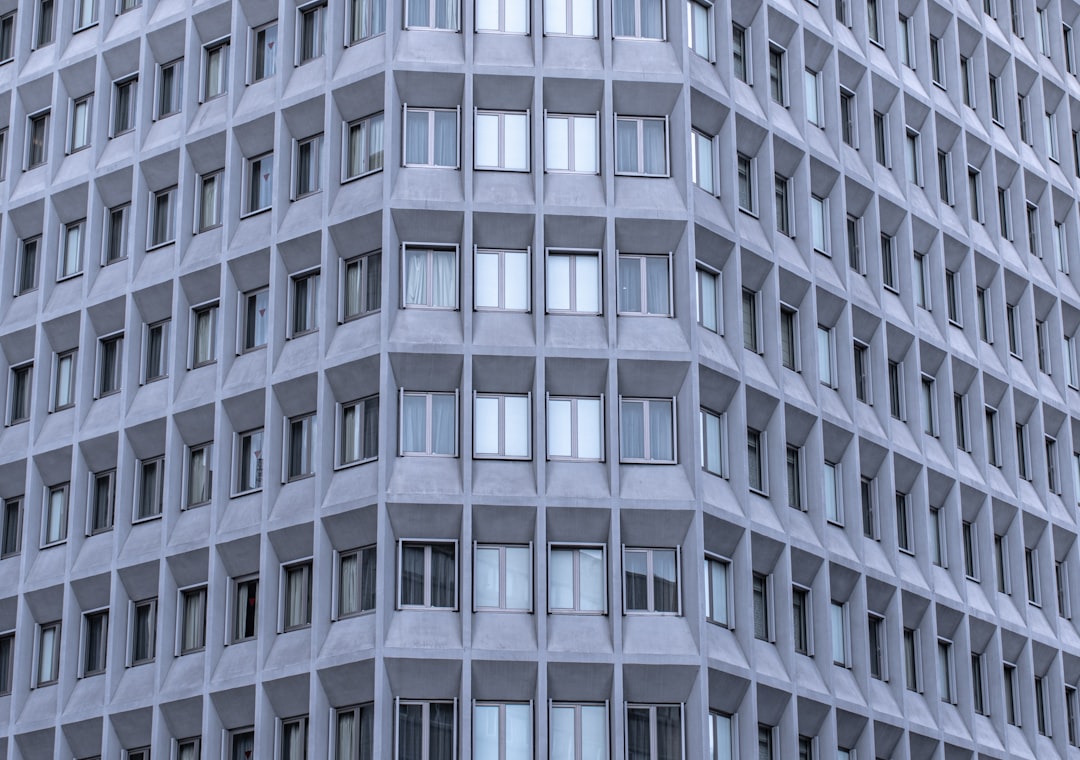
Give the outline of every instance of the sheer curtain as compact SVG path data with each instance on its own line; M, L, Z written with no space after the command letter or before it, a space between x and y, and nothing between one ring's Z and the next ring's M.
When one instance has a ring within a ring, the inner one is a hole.
M529 547L520 546L505 548L505 603L507 608L514 609L528 609L531 601L531 552Z
M188 501L189 505L199 504L209 500L210 496L209 467L209 452L207 448L200 448L192 451L189 464L190 469L189 476L189 496Z
M365 172L365 160L368 156L366 145L368 140L368 134L370 122L364 121L349 127L348 163L347 172L349 177L355 177Z
M653 572L654 610L658 612L678 612L678 589L676 567L676 552L672 550L652 550Z
M456 578L455 555L455 547L448 544L436 544L431 547L431 606L449 608L455 605L455 582Z
M575 275L575 300L574 311L585 313L600 313L599 292L599 261L598 256L590 254L574 255Z
M499 741L499 705L475 705L474 713L473 760L500 760Z
M435 27L441 29L454 30L458 29L458 0L434 0L435 4Z
M374 253L366 257L366 305L367 311L374 311L381 308L381 253Z
M702 411L701 415L702 423L702 436L704 443L704 465L706 470L715 474L722 474L721 428L719 416Z
M294 627L304 625L310 622L309 605L310 566L306 565L290 568L286 571L286 627Z
M170 211L171 209L171 195L167 193L161 193L155 199L154 210L153 243L157 244L165 242L171 239Z
M197 313L195 329L195 352L194 363L199 364L212 360L213 309L203 309Z
M620 431L620 440L621 458L626 459L645 459L645 422L644 401L627 401L623 400L621 404Z
M410 453L424 453L426 449L427 407L427 396L423 394L404 394L402 400L402 451Z
M649 708L627 708L627 760L652 760L650 749L650 743Z
M359 403L343 407L342 418L341 462L346 463L356 461L362 457L360 447L362 432L362 413L363 405Z
M520 113L503 114L504 152L504 165L506 169L523 170L528 169L528 118L526 114ZM508 18L512 9L524 13L524 3L508 1L507 6ZM521 32L524 33L524 14L520 22L522 26Z
M570 139L569 135L570 125L570 120L565 117L547 116L545 130L545 158L547 170L565 171L570 169L569 158ZM545 3L545 7L550 8L557 6L556 2Z
M148 604L136 606L132 633L133 639L133 654L132 659L137 662L148 659L152 656L153 650L151 644L153 637L154 618L152 605Z
M666 156L665 124L663 120L648 119L642 121L643 139L644 173L654 175L667 175ZM653 2L654 0L642 0L643 3Z
M506 735L504 760L532 760L533 754L531 705L527 704L506 704L505 709L505 729Z
M618 119L616 123L616 171L624 173L636 173L642 170L638 162L638 129L639 121L635 119ZM629 5L632 13L632 0L620 0L623 5ZM615 34L622 34L618 30ZM618 6L615 12L619 12Z
M40 640L38 679L39 683L55 680L57 674L56 647L57 630L55 626L41 628Z
M567 457L572 455L572 427L571 416L573 400L568 399L549 399L547 415L547 441L548 455L555 457ZM579 429L580 427L580 400L579 403Z
M494 608L500 606L499 570L500 560L500 552L499 547L477 547L475 557L474 575L475 581L475 606L480 607Z
M247 347L255 347L265 345L267 340L266 335L268 304L268 291L260 291L248 299Z
M672 401L652 400L649 404L649 458L653 460L674 461L672 419Z
M398 704L398 755L401 760L426 760L423 755L423 720L424 704Z
M220 205L218 200L220 187L221 174L205 178L202 184L202 195L200 200L201 222L201 228L205 229L216 226L220 223L218 210Z
M430 111L419 111L407 109L406 114L405 158L406 164L421 165L429 165L428 148L428 136ZM409 24L413 26L426 26L427 19L426 0L411 0L409 7ZM421 22L413 21L414 10L417 6L423 10L414 12L421 18Z
M486 308L495 309L499 307L500 277L500 252L477 252L475 256L474 273L474 278L475 307L480 308ZM506 257L511 254L502 254Z
M282 760L304 760L306 753L306 739L305 722L302 720L288 723L284 725L282 741L283 747Z
M648 611L648 555L646 551L635 550L624 552L624 587L626 610Z
M474 449L477 454L488 455L498 455L500 451L499 436L500 430L499 411L500 399L496 397L483 397L477 396L474 401Z
M358 603L359 599L359 558L357 554L342 555L340 562L339 595L339 615L343 616L355 613L359 611Z
M362 551L361 556L361 566L360 607L361 611L374 610L376 603L376 548L369 548Z
M602 705L583 705L581 708L582 760L606 760L608 756L607 751L607 740L608 732L606 707Z
M602 549L579 549L577 553L579 564L579 609L583 611L602 611L604 607L604 596L607 577L607 573L604 564L604 553Z
M431 251L424 249L416 249L406 248L405 253L405 305L427 305L428 299L428 261Z
M576 550L570 549L551 549L549 563L549 606L554 609L574 609L574 558Z
M550 730L549 749L550 757L563 759L575 757L575 708L569 705L565 706L553 705L550 710ZM582 729L584 735L584 720Z
M64 251L64 263L63 267L65 275L75 274L79 269L80 261L80 245L82 225L73 225L66 228Z
M72 379L73 357L69 354L58 359L57 368L56 405L58 407L70 404L72 400Z
M183 600L183 608L182 649L188 651L201 648L204 643L203 639L205 616L205 588L193 591L185 592Z
M657 751L657 760L682 760L681 709L677 706L657 706L656 711Z
M666 315L670 313L668 275L669 260L665 257L649 257L645 259L646 271L646 297L648 313Z
M356 749L358 742L356 722L356 713L352 710L338 712L337 718L337 726L335 746L336 750L335 760L359 760Z
M401 560L401 605L422 606L424 602L424 573L425 547L416 545L406 545L402 547Z
M453 167L457 165L457 125L458 115L456 111L434 111L434 164L440 166ZM454 7L456 13L456 0L445 0ZM456 21L452 28L456 28Z
M364 415L363 446L363 458L369 458L377 456L378 452L378 439L379 419L378 398L366 400L363 405Z
M475 131L475 159L477 167L499 167L499 127L500 115L493 113L478 113L475 117L474 127ZM489 2L485 5L494 11L494 26L489 28L497 28L498 22L498 8L497 3ZM479 14L479 10L486 3L478 3L478 10L477 24L480 25L481 21Z
M529 308L529 254L525 252L505 252L503 256L504 268L504 307L508 309L525 310Z
M440 394L431 396L432 454L451 455L455 454L456 428L455 420L456 398L449 394Z
M662 0L639 0L640 4L641 24L641 29L640 36L644 38L655 39L663 39L663 20L662 16L663 8L663 4Z
M561 254L549 254L547 258L547 301L549 310L558 311L567 311L571 308L570 291L570 267L573 260L573 256Z
M232 744L232 760L252 760L254 756L254 737L253 733L242 733L234 736Z
M507 396L503 398L504 410L504 418L503 423L505 456L528 457L530 446L530 399L526 396Z
M602 447L603 438L601 400L596 398L576 400L577 414L577 440L578 450L577 455L582 458L593 459L601 459L603 454Z
M358 756L356 760L373 760L373 729L374 709L372 705L368 705L360 708L359 712L360 716L359 726L358 749Z
M384 120L383 115L379 114L370 118L367 123L367 149L368 171L375 171L383 168L383 134ZM382 4L377 2L376 4L380 9Z
M636 36L635 9L635 0L615 0L614 7L614 35L627 37L632 36Z
M456 252L452 250L432 250L431 286L432 301L431 305L443 308L455 308L457 304L457 261Z
M619 294L619 311L623 312L638 313L642 312L641 295L641 259L637 257L620 257L618 264Z
M63 488L56 488L51 491L49 495L49 505L46 538L49 543L60 541L64 536L63 522L64 514L64 502L67 494Z
M453 760L454 754L454 705L450 703L430 703L430 720L429 729L430 751L427 760Z

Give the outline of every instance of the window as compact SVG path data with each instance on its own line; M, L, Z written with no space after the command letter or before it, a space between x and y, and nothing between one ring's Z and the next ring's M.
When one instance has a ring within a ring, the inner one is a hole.
M257 634L258 604L258 577L249 577L235 580L233 584L233 619L230 640L233 644L255 638Z
M298 66L322 56L324 52L324 30L327 8L325 4L318 4L299 9L297 36L297 60Z
M848 640L848 612L846 604L832 601L830 607L831 641L831 648L833 663L843 667L850 667Z
M204 46L203 51L202 101L206 101L222 95L227 91L229 39Z
M644 705L626 704L626 721L627 757L644 760L682 760L683 754L682 705Z
M80 221L65 225L59 251L57 277L58 281L72 277L82 272L82 242L85 219Z
M203 587L180 590L180 610L179 653L182 655L203 649L205 645L205 630L207 589Z
M896 492L895 505L896 509L897 541L898 548L905 553L914 554L912 517L910 507L910 494Z
M951 162L949 153L944 151L939 150L937 155L938 159L938 171L939 191L940 199L945 203L951 206L954 202L952 182Z
M317 330L319 326L319 314L321 306L320 291L320 271L314 271L292 276L290 280L290 304L289 337L296 337Z
M921 144L920 135L908 129L905 135L905 159L907 175L908 180L921 187L924 185L922 173L921 158L920 152L921 150Z
M1021 324L1019 319L1017 306L1013 304L1006 304L1006 314L1007 334L1010 354L1018 358L1022 358L1021 349Z
M278 37L278 26L276 21L252 30L252 51L250 79L252 83L271 77L276 73L276 56Z
M991 296L985 288L977 288L976 292L977 300L977 312L979 332L980 339L988 343L993 343L993 335L992 331L993 325L991 306Z
M108 610L84 614L83 619L83 627L82 676L89 676L103 673L106 667L107 653Z
M886 657L886 642L885 619L872 613L868 617L869 670L871 677L881 680L887 680Z
M1049 56L1050 52L1048 8L1036 8L1036 11L1039 24L1039 52L1044 55Z
M905 665L905 684L907 689L916 692L921 692L921 671L919 639L917 631L906 627L903 632L903 642Z
M758 760L775 760L774 749L774 727L764 724L759 723L757 729L757 746L758 750L757 754Z
M73 406L75 402L75 394L76 350L55 354L54 365L53 390L51 411L59 411Z
M577 459L602 461L604 453L603 422L603 398L583 398L549 397L547 404L547 450L549 459Z
M72 101L71 108L71 121L68 148L68 153L72 153L90 146L90 135L91 97L89 95Z
M872 403L871 378L871 364L869 354L869 347L864 344L856 342L853 345L853 360L855 396L857 400L868 404Z
M1002 84L1000 78L990 73L989 80L990 108L992 121L999 126L1004 127L1003 102Z
M914 49L915 45L914 34L914 24L910 18L901 14L899 17L899 59L902 64L911 68L915 68L915 60Z
M14 48L15 26L16 12L12 11L0 17L0 63L9 61L14 58Z
M961 308L962 302L962 298L958 276L956 272L946 270L945 275L945 284L947 311L948 318L951 323L958 326L962 326Z
M334 749L333 760L373 760L374 704L368 704L335 710L331 731Z
M938 423L936 389L936 381L932 378L923 375L921 382L921 408L924 433L936 437L938 433Z
M169 321L167 320L146 326L144 338L144 355L143 382L149 382L166 377L168 373L168 343Z
M945 88L945 53L943 40L934 36L930 36L930 43L931 78L933 83Z
M14 659L14 633L0 634L0 694L10 694L12 689L12 678Z
M687 0L688 28L689 49L707 60L712 60L712 4L696 0Z
M956 696L955 675L953 665L953 651L951 642L939 639L937 649L937 676L939 696L942 701L955 704Z
M668 177L667 119L617 116L615 127L616 174L661 177ZM655 2L655 0L634 0L640 2ZM618 2L631 2L631 0L614 0Z
M90 26L97 22L97 13L96 0L76 0L75 5L75 16L73 26L73 31L77 32Z
M1045 677L1035 676L1034 681L1035 702L1036 714L1036 727L1039 734L1046 736L1051 736L1051 722L1048 710L1048 706L1049 696L1047 690L1047 685Z
M889 167L887 127L887 118L885 114L875 111L873 115L873 122L875 153L875 161L882 166Z
M346 127L346 139L344 181L358 177L383 169L383 114L379 113L350 123Z
M192 308L191 365L192 369L216 362L216 338L217 304Z
M149 760L150 756L150 751L149 747L141 747L141 748L125 750L122 756L123 760Z
M1035 324L1036 332L1037 363L1040 371L1046 374L1051 374L1049 335L1047 322L1037 319Z
M2 532L0 539L0 557L4 558L17 555L21 550L22 514L23 497L6 498L3 502L2 524L0 528Z
M869 40L879 46L882 46L880 34L880 13L877 0L867 0L866 4L867 16L867 34Z
M266 345L269 316L268 312L269 292L266 288L247 293L242 296L242 320L243 328L241 350L247 351L262 347Z
M1041 589L1039 577L1038 554L1038 550L1031 548L1025 548L1025 571L1027 595L1029 603L1035 606L1041 606Z
M475 253L474 272L474 309L479 310L529 311L530 306L529 269L529 251L495 250L487 250L477 249Z
M54 42L55 31L55 20L54 15L55 11L54 0L39 0L37 7L37 12L35 32L35 48L43 47Z
M406 0L406 28L437 29L456 31L459 29L459 8L456 0Z
M782 105L786 105L786 70L785 51L770 44L768 60L770 95L772 100Z
M98 360L97 395L101 397L120 391L121 378L122 335L105 337L99 341Z
M206 443L188 448L186 482L186 507L193 507L209 503L212 495L212 444Z
M263 480L263 432L261 428L238 434L236 453L237 460L236 469L236 494L240 494L261 489Z
M1080 743L1080 726L1078 726L1078 719L1080 719L1080 704L1078 704L1078 695L1077 688L1072 686L1065 686L1066 719L1068 731L1068 740L1071 745L1076 746Z
M499 112L478 110L475 114L474 145L475 169L519 171L529 171L529 112Z
M842 141L847 145L853 148L858 148L857 112L855 98L855 94L848 90L841 88L839 96L841 132Z
M135 520L141 520L160 515L162 511L164 479L164 457L155 457L141 460L137 469L138 492L136 506Z
M756 573L752 574L752 593L754 624L754 638L767 641L771 641L770 618L771 596L771 585L769 577L765 574Z
M724 416L703 408L700 411L702 451L702 467L708 472L721 477L727 477L726 446L726 422Z
M953 406L954 416L954 426L957 448L963 451L970 451L970 446L967 417L967 413L966 396L961 394L954 394L954 402Z
M1064 360L1067 382L1069 386L1075 389L1080 388L1080 353L1077 346L1077 335L1064 337Z
M61 623L58 621L38 626L37 673L36 686L48 685L57 682L59 675L59 661L61 641L60 639Z
M548 114L545 119L545 171L554 172L597 173L599 169L598 158L599 148L598 117L594 115L554 115Z
M722 332L723 317L722 312L722 301L721 278L720 273L704 269L699 266L697 270L697 322L704 328L717 333Z
M47 160L47 147L49 136L49 111L28 116L27 160L25 165L28 170L44 164Z
M1054 248L1054 259L1056 267L1060 272L1069 273L1068 258L1067 232L1064 223L1060 222L1055 222L1052 240Z
M312 567L310 562L304 562L282 567L282 586L283 590L282 605L282 630L286 632L309 626L311 622Z
M1039 238L1039 216L1038 207L1028 202L1025 208L1025 215L1027 231L1029 253L1034 256L1041 257L1041 250Z
M474 396L474 458L487 458L526 459L531 458L531 395L482 394L477 392Z
M740 210L756 215L757 206L755 182L755 160L742 154L737 154L737 163L738 201Z
M624 612L674 613L678 615L681 611L681 601L678 582L679 572L679 554L677 549L649 549L623 548L624 589Z
M747 428L747 447L748 485L751 490L760 493L765 493L766 485L765 458L763 434L751 428Z
M824 502L826 518L830 522L841 526L844 521L840 469L840 465L825 461L823 472Z
M344 269L342 280L342 319L347 320L378 311L381 307L381 251L375 251L347 261L343 264ZM481 277L478 268L477 278Z
M110 470L104 472L94 473L91 478L89 521L89 533L93 535L111 530L113 526L114 515L116 470Z
M1009 576L1009 559L1008 546L1005 536L995 534L994 539L994 551L995 569L997 580L997 590L1001 593L1011 595L1011 582Z
M672 463L676 462L674 421L675 399L633 399L620 397L620 461L625 462L651 462Z
M135 126L137 89L138 80L136 75L114 83L113 91L112 133L114 137L133 130Z
M927 259L925 255L920 253L914 253L914 264L912 274L915 306L929 310L930 308L930 296L928 288L928 280L929 276Z
M474 610L509 610L532 611L532 569L531 546L502 546L477 544L474 549Z
M550 721L549 760L583 760L608 757L608 727L606 704L573 704L552 702L550 709Z
M888 378L890 397L890 414L895 419L904 420L904 401L902 375L902 368L900 363L890 360L888 363Z
M880 237L880 251L881 261L882 283L885 288L895 293L899 293L899 287L896 256L894 238L890 235L882 233Z
M341 618L373 611L376 605L376 547L369 547L340 553L338 557L337 602L337 617Z
M1056 120L1054 114L1048 113L1044 113L1044 135L1048 157L1057 164L1059 161L1059 152Z
M400 455L424 455L457 456L457 393L408 392L401 390Z
M803 478L801 456L801 448L790 444L786 448L786 468L788 499L789 506L795 509L806 510L803 495Z
M414 757L430 760L453 760L456 756L456 703L452 701L415 701L398 699L397 704L397 749L396 760L410 760Z
M1010 241L1013 239L1011 223L1009 193L1008 189L999 187L997 191L997 196L999 216L999 230L1003 238Z
M799 371L798 312L786 306L781 306L780 311L781 358L782 366L793 371Z
M796 653L807 655L811 654L810 641L810 635L811 627L809 622L810 606L810 590L799 587L793 587L792 592L793 642Z
M341 405L338 464L344 465L372 460L378 457L379 412L378 396L373 396Z
M756 353L760 352L759 346L760 326L758 310L758 293L748 289L743 289L742 296L743 342L746 349Z
M156 107L156 118L160 119L180 112L182 104L182 92L183 80L182 73L183 60L178 60L160 65L158 69Z
M0 128L0 181L5 178L7 167L7 152L8 130L5 126L4 128ZM2 35L2 18L0 18L0 35ZM2 45L2 39L0 39L0 45Z
M985 715L989 715L988 706L988 696L986 690L986 681L984 675L983 655L978 653L973 652L971 656L971 661L973 705L976 714Z
M824 126L824 120L821 103L822 98L821 91L821 73L805 69L804 77L805 104L807 119L811 124L820 127Z
M727 627L730 623L731 617L729 578L730 563L725 560L706 556L705 561L706 593L706 621Z
M152 193L149 232L148 248L152 248L173 242L175 238L174 225L174 205L177 188L174 187Z
M828 214L828 200L812 195L810 199L810 204L812 235L813 246L815 251L828 255L830 251L830 234Z
M229 732L229 751L228 760L248 760L253 756L254 752L255 734L253 729L248 728L234 730Z
M587 314L601 314L600 259L596 251L549 251L547 255L547 311L552 312L563 312Z
M712 195L717 195L717 190L715 178L716 172L715 139L701 132L691 129L691 152L692 182L706 192ZM687 0L689 5L693 7L701 7L696 0Z
M476 702L473 708L473 756L492 758L528 758L533 756L533 724L531 703L486 703Z
M618 292L619 314L626 315L649 315L670 316L671 295L669 278L670 260L669 256L656 256L633 254L620 254L618 261L619 288Z
M247 182L245 188L246 199L244 205L244 214L252 214L270 208L272 203L273 185L273 154L267 154L246 160L246 167L245 174Z
M1059 560L1055 562L1055 583L1057 595L1058 611L1059 616L1066 619L1071 619L1071 599L1069 589L1069 576L1067 560Z
M456 544L451 542L423 543L404 541L400 543L398 601L398 608L436 608L457 609L457 571Z
M566 546L553 544L549 547L548 568L548 612L607 613L606 590L607 575L605 554L603 546Z
M860 502L864 535L868 538L876 540L880 539L878 519L877 496L874 480L863 476L860 481Z
M836 362L834 336L832 328L819 325L816 332L817 340L817 358L819 382L827 387L836 388Z
M422 248L405 245L403 249L403 304L405 308L423 308L456 309L458 305L458 292L457 275L458 265L456 248Z
M1008 663L1003 663L1003 685L1006 719L1009 724L1019 726L1020 722L1019 704L1020 704L1018 685L1016 678L1016 669L1015 665Z
M422 109L405 106L405 133L404 166L420 166L457 168L459 164L458 153L458 132L459 112L453 109ZM411 4L420 2L425 0L411 0Z
M125 204L106 210L104 237L104 250L103 265L108 265L127 258L127 218L130 206Z
M321 191L321 160L323 136L321 134L295 142L294 165L293 169L294 179L294 200Z
M652 39L665 39L664 4L658 0L614 0L614 36L619 37L626 37Z
M933 564L942 567L948 567L948 558L946 538L942 518L942 511L939 507L930 506L928 514L928 528L931 551L931 560Z
M981 223L984 221L981 187L981 173L970 165L968 168L968 183L970 210L971 218L975 221Z
M201 756L201 739L197 737L178 740L176 743L176 749L175 760L198 760Z
M747 84L751 84L750 73L750 37L747 29L733 22L732 27L732 47L733 69L734 76L739 80Z
M386 11L385 4L374 0L350 0L347 5L348 11L347 23L348 33L348 44L354 44L385 32L386 19L385 15Z

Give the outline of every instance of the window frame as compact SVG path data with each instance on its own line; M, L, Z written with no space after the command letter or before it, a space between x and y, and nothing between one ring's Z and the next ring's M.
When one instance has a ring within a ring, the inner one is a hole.
M49 137L51 117L51 109L46 108L27 115L27 142L24 169L28 171L47 164L49 160ZM40 132L41 141L39 146L35 145L35 132Z
M379 441L380 423L379 394L373 394L354 400L336 404L336 413L337 433L335 437L335 470L377 460L379 456ZM354 459L346 459L346 414L349 409L356 409L361 416L359 423L359 433L357 437L359 456ZM372 423L375 428L375 451L366 456L367 431ZM374 409L373 415L369 410Z
M544 110L545 143L544 148L544 173L582 174L599 175L601 170L600 157L600 111L588 114L552 113ZM576 124L579 120L586 122L591 121L593 125L592 134L592 148L593 168L577 169L577 157L578 159L577 140L578 132ZM565 121L567 139L565 169L560 166L553 166L553 139L551 135L553 121L560 122Z
M31 688L38 688L58 683L60 675L60 662L62 631L62 621L57 620L49 622L37 624L34 642L34 676ZM47 631L51 631L51 653L50 668L48 672L43 672L44 644L43 640Z
M259 633L259 614L260 610L259 575L255 573L229 578L229 629L225 644L235 644L255 640ZM248 619L247 609L254 602L251 620Z
M90 536L108 532L113 529L115 518L116 488L116 468L90 473L88 489L88 505L86 519L86 535ZM98 490L100 481L104 481L104 504L98 498L102 492Z
M383 112L379 112L343 123L343 142L341 176L342 184L382 171L385 165L385 120ZM362 136L361 143L369 148L359 160L359 171L353 174L351 170L354 163L352 134L354 129L359 130ZM377 151L372 150L373 145L372 134L375 123L379 123L378 136L381 145ZM375 0L352 0L356 2L366 2L374 5ZM377 167L374 159L377 153Z
M71 155L91 147L92 143L91 133L93 120L93 94L88 94L77 98L70 99L70 116L68 126L68 135L66 143L66 154Z
M135 130L138 116L138 88L139 76L137 72L113 81L112 86L112 107L110 111L110 137L115 138ZM123 93L127 94L127 101L126 108L121 100Z
M174 185L160 190L150 192L150 203L147 218L147 243L146 248L148 252L176 242L176 203L178 187ZM165 208L164 229L159 228L159 221L162 221L157 212L163 201Z
M622 564L621 577L623 614L627 616L640 615L657 615L681 617L683 613L682 600L681 565L681 546L669 547L637 547L622 544ZM657 579L654 560L656 552L671 552L674 557L676 610L658 610L655 592ZM631 554L644 554L646 561L646 607L642 609L629 607L627 590L630 585L628 578L629 571L627 557Z
M272 151L259 154L255 156L243 158L242 191L242 211L240 215L241 220L272 209L275 195L275 176L274 155ZM268 162L269 171L266 179L257 183L254 178L264 172L264 162ZM265 182L266 198L263 197L263 182ZM253 193L257 185L259 194Z
M96 675L101 675L106 672L108 661L108 651L109 607L88 611L82 613L81 630L81 641L78 671L80 679ZM92 629L96 626L100 626L95 647L92 637Z
M410 610L441 610L455 612L460 610L460 590L461 570L459 544L458 539L418 539L398 538L396 542L396 572L395 609L399 611ZM432 601L434 580L433 575L432 549L435 545L452 547L454 557L453 582L453 603L449 606L438 606ZM417 604L406 604L402 598L404 585L403 580L404 567L403 556L405 548L414 546L424 548L424 572L422 582L423 603Z
M316 60L326 54L327 42L326 38L328 22L328 5L326 0L317 0L314 2L298 6L296 12L296 40L294 52L295 56L294 65L298 67ZM310 39L310 49L307 47Z
M547 427L545 441L547 461L591 461L602 462L606 461L606 446L605 435L606 431L605 398L604 393L597 396L564 396L547 393L545 398ZM578 407L580 401L591 401L597 403L598 419L598 457L586 457L581 455L582 441L580 435L575 435L575 430L580 431L580 415ZM551 404L553 402L570 402L570 427L569 454L565 455L552 453L556 447L552 445L552 430L550 422L554 416L551 412Z
M200 58L201 62L200 89L199 103L206 103L228 94L229 64L231 39L228 35L208 42L202 45ZM219 53L222 57L219 76L215 79L212 74L211 63L211 58Z
M259 427L237 432L233 435L233 467L231 496L235 497L261 491L265 483L264 447L265 427ZM247 463L243 461L245 447L250 448L255 466L253 470L247 472ZM257 438L259 449L255 448Z
M532 122L530 108L521 111L473 108L474 125L473 134L473 169L477 171L497 171L517 173L529 173L532 169ZM507 117L523 117L525 126L524 137L524 166L507 165L508 140L507 135L507 119ZM478 124L480 116L495 117L497 121L496 130L496 164L481 164L479 144L481 140L481 131ZM514 0L488 0L493 2L506 3Z
M215 300L209 302L193 305L190 310L190 341L188 369L192 370L215 364L218 360L218 342L219 302ZM198 324L206 314L210 325L206 346L199 336Z
M606 615L609 611L609 565L606 544L601 543L561 542L548 542L547 549L547 613L554 614ZM602 603L600 609L582 609L582 585L583 579L581 571L580 555L582 551L600 552L601 586ZM554 607L552 603L552 582L555 576L552 555L557 552L571 552L571 576L569 580L574 606L568 608Z
M184 499L182 509L194 508L210 504L213 498L213 441L208 441L185 447ZM195 463L201 458L204 463L205 469L205 497L201 499L199 494L194 492L193 482L195 478Z
M705 618L707 622L727 628L733 628L734 621L732 563L730 559L706 551L704 559L705 563L705 593L706 597ZM723 587L722 596L723 610L717 611L717 583L716 574L712 571L716 567L723 567L722 579Z
M482 459L532 461L533 426L533 414L532 393L495 393L479 392L474 389L473 394L473 459ZM525 454L509 453L507 410L507 399L525 399L527 412L524 422L524 434ZM491 399L497 401L496 419L494 420L497 442L497 451L479 451L478 447L481 439L480 428L485 421L481 417L479 399Z
M530 246L523 249L501 248L483 248L473 245L473 310L478 311L532 313L532 289L531 285L532 269L532 251ZM524 265L519 268L526 278L523 289L525 303L523 307L507 306L508 293L512 290L508 285L516 273L507 265L510 257L524 257ZM481 256L486 257L491 256L497 259L495 281L496 290L495 299L491 299L489 294L485 293L478 274L480 270L479 261ZM495 305L481 304L481 299L488 301L495 300Z
M153 119L156 121L182 112L183 76L183 58L157 64L155 80L154 113ZM167 71L171 80L167 88L165 81ZM164 110L166 102L171 110Z
M382 281L383 253L381 249L376 249L342 260L339 275L339 311L338 320L340 324L364 317L382 310ZM357 309L354 313L350 313L348 305L351 297L348 290L349 270L354 265L358 267L357 285L359 289L355 297ZM379 302L373 306L369 297L371 284L374 279L377 285L375 293ZM372 272L376 259L379 266Z
M133 513L132 520L133 524L161 517L163 510L164 480L165 479L164 464L165 459L164 454L137 459L135 493L132 508ZM147 483L148 473L152 473L153 482ZM149 507L149 511L144 511L143 507ZM147 488L152 487L152 491Z
M334 552L334 577L332 621L374 613L378 604L378 556L376 544L372 544L352 549ZM345 585L343 581L343 566L346 560L355 557L357 565L357 597L355 601L356 609L345 609ZM365 584L365 569L370 551L370 570L374 577L371 582L371 591L370 606L365 606L364 588Z
M595 316L602 316L604 312L604 295L603 291L604 275L604 257L601 251L596 249L560 248L545 248L545 313L552 314ZM576 262L580 258L594 258L596 263L596 280L597 310L583 310L578 308L578 294L580 290L577 284L578 267ZM565 310L551 306L554 289L551 285L554 278L551 269L551 260L554 256L568 258L567 271L569 281L566 285L568 306Z
M310 628L312 624L313 600L313 562L311 558L280 564L280 585L278 627L278 634ZM299 617L292 617L296 612L290 612L289 601L295 583L300 583L301 600L302 608L299 612Z
M456 388L452 391L409 391L402 387L398 391L398 456L431 456L451 458L457 458L460 454L460 432L461 416L459 392ZM435 442L432 429L433 411L433 400L435 396L444 397L454 397L454 439L452 452L440 452L435 450ZM425 399L425 411L424 450L420 451L405 450L404 429L405 407L404 401L405 397L421 397Z
M679 460L678 455L678 420L677 397L648 397L624 396L620 394L618 398L619 410L620 463L625 464L631 463L646 464L677 464ZM669 459L652 456L650 428L651 418L651 409L654 404L662 404L670 402L671 438L672 457ZM642 404L644 424L642 446L645 455L639 458L625 455L623 415L627 404L638 404Z
M615 176L623 176L657 178L666 178L671 176L671 154L669 120L667 113L661 116L632 116L615 113L613 141L615 145ZM645 149L645 128L647 123L662 123L664 138L664 163L661 171L650 171L646 164ZM621 143L618 137L620 124L634 124L636 133L634 168L619 168L620 164L619 149ZM613 0L613 2L632 2L639 3L644 0ZM665 4L666 0L660 1Z
M519 544L482 542L473 540L473 569L472 612L504 612L533 613L535 609L534 592L534 571L533 542ZM527 554L527 566L529 577L526 586L528 601L524 606L511 606L507 593L508 553L510 549L525 550ZM477 558L480 552L493 550L498 552L498 563L496 580L498 600L495 606L479 604L480 593L477 591L480 574L480 564Z
M293 339L316 332L320 329L323 314L322 283L321 269L315 268L289 274L289 284L287 316L287 339Z
M208 593L208 588L205 583L201 583L177 589L178 611L176 618L176 656L182 656L198 652L204 651L206 647L206 624ZM201 629L195 632L195 639L189 641L186 636L188 607L186 603L189 598L195 598L202 595Z
M459 246L455 244L451 245L434 243L402 242L400 248L400 289L401 309L412 309L454 311L460 310L462 277L461 276L461 259ZM434 283L434 273L436 266L437 254L452 253L454 278L452 303L446 304L437 303L438 295ZM420 300L410 302L410 270L408 263L410 254L423 254L425 259L423 280L424 290Z
M293 140L292 183L292 200L299 200L317 194L323 190L323 150L324 136L322 132L308 137ZM301 170L302 153L306 150L310 151L310 173L305 175ZM319 7L325 8L325 4Z
M629 714L631 710L647 710L649 723L649 739L648 760L656 760L661 757L660 753L658 732L660 727L658 712L661 708L668 709L677 708L679 717L679 723L677 731L680 741L678 760L683 760L686 756L685 724L683 703L654 703L646 704L627 701L625 705L624 714L626 718L625 727L625 736L627 752L627 757L639 757L640 747L637 752L631 745L630 739L631 735Z
M621 280L617 292L617 316L673 317L674 295L672 277L672 257L670 252L661 254L631 253L617 251L617 278L624 262L638 261L639 289L638 297L643 309L636 311L628 310L625 306L625 302ZM665 311L652 311L652 306L648 298L648 261L661 261L665 261L666 296L667 302Z
M457 170L461 168L462 139L461 109L459 105L452 108L418 107L413 107L403 102L401 166L406 168L415 167L426 168L449 169ZM435 147L435 117L437 113L454 113L456 120L455 124L454 145L455 154L453 163L437 163ZM428 159L424 162L409 162L406 147L408 143L408 123L410 114L426 114L427 118L425 155ZM437 0L407 0L407 2L434 2ZM458 0L449 0L454 3Z

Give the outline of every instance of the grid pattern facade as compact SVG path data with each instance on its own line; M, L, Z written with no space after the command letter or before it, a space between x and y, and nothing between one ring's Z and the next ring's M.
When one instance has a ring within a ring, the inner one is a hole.
M0 501L0 753L9 758L562 759L1071 757L1080 754L1077 504L1080 499L1080 295L1072 275L1080 270L1080 86L1072 28L1080 12L1074 0L837 0L709 4L703 0L256 1L0 0Z

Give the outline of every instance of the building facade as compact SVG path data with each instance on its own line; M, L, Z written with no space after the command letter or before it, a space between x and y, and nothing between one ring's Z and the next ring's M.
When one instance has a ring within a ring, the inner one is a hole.
M1080 91L1074 42L1075 0L759 0L713 5L706 0L233 0L0 0L0 712L0 756L17 759L653 760L810 758L923 760L1080 757L1079 455Z

